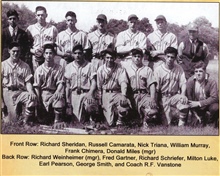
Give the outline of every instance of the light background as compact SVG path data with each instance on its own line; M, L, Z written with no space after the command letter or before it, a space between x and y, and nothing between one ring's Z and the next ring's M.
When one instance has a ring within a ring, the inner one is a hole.
M141 19L146 16L149 19L151 24L155 27L155 19L158 15L162 14L166 17L168 22L173 23L180 25L185 25L194 20L198 17L204 16L211 22L213 27L219 27L219 7L218 3L178 3L168 2L164 3L160 2L155 3L151 2L39 2L9 1L19 5L23 4L29 8L30 10L34 12L36 7L37 6L41 5L46 7L48 14L47 22L51 19L56 22L60 22L65 19L65 15L67 11L72 11L76 13L78 22L77 23L77 27L82 30L88 32L93 25L96 24L96 19L97 15L102 13L106 15L108 19L122 19L126 21L130 14L135 14Z
M21 2L33 11L37 5L42 5L46 7L49 15L48 20L52 19L57 22L63 20L66 12L70 10L74 11L78 16L77 28L87 31L96 23L96 17L99 13L103 13L107 15L108 19L113 18L127 20L127 16L134 13L140 18L148 17L152 25L155 25L154 20L157 15L162 14L166 16L168 22L183 25L193 21L196 17L205 16L213 25L213 27L219 27L219 3L146 3L138 2L134 3L116 2L107 3L89 2L39 2ZM64 155L64 148L42 147L10 147L9 145L10 141L21 142L29 141L32 142L40 141L55 142L108 142L112 141L117 142L154 142L163 143L178 142L189 143L193 142L200 143L209 143L212 148L208 150L200 149L185 149L181 148L171 149L156 149L160 155L164 155L175 156L180 155L185 156L189 155L204 156L218 156L219 160L219 136L142 136L144 135L136 136L123 136L119 135L115 136L105 136L97 135L93 136L83 135L0 135L1 153L8 154L8 155L13 154L29 155L34 154L42 155L57 154ZM130 175L153 176L165 175L169 176L173 175L178 176L182 175L201 176L219 175L219 162L185 162L181 168L125 168L92 168L80 167L76 168L68 167L38 167L38 160L2 160L0 157L0 175L83 175Z

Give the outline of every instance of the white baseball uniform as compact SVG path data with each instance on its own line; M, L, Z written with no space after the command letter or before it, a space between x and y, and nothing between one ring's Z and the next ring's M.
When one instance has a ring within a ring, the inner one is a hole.
M80 122L83 122L85 119L86 114L85 112L87 108L88 105L86 99L86 95L89 91L91 87L91 83L94 78L95 80L96 73L93 73L92 64L86 61L85 62L82 66L80 66L75 62L77 61L73 61L66 66L65 71L64 78L65 76L66 81L70 86L70 95L71 103L73 110L73 114L77 117Z
M159 51L164 52L167 47L173 47L177 49L178 47L177 37L172 33L167 31L165 34L162 34L158 29L148 35L147 38L147 45L151 45L154 49ZM158 60L150 64L153 64L152 69L154 69L163 63L163 59L161 60ZM162 57L160 54L159 58L161 57L163 58L163 54Z
M149 88L152 84L156 84L156 80L153 73L152 69L147 66L144 66L144 65L139 68L135 65L133 63L129 63L125 68L128 75L130 86L132 90L134 97L133 97L135 102L134 103L135 109L137 109L140 115L141 113L141 108L142 108L147 112L151 110L150 106L149 108L150 96L150 92Z
M81 45L82 45L84 49L86 49L90 48L90 47L87 35L86 33L82 31L77 29L76 31L71 33L66 29L58 34L56 41L57 46L59 47L60 51L65 53L65 52L69 51L72 52L73 47L80 44Z
M2 69L1 73L3 97L6 107L7 105L9 117L10 117L15 120L16 116L16 110L18 103L23 103L25 106L25 108L33 107L36 106L36 101L33 101L29 99L29 95L26 88L26 84L33 76L31 73L30 67L26 63L21 60L18 61L18 63L14 64L8 59L2 62Z
M92 50L93 54L100 54L103 50L107 49L108 45L112 43L114 47L115 41L114 35L108 32L105 32L103 35L99 30L95 30L95 31L88 34L88 38L92 46ZM91 62L94 68L96 72L98 69L103 63L100 59L100 58L93 57Z
M119 53L129 52L130 50L135 48L146 49L146 36L143 32L137 31L135 32L137 33L133 33L128 29L124 31L123 31L118 34L116 38L116 42L115 46L117 50L118 54Z
M55 108L62 108L65 106L65 102L64 97L61 99L54 98L53 95L57 89L58 85L60 84L64 84L64 75L62 66L56 64L55 63L53 67L47 67L43 64L36 69L34 76L34 84L33 86L38 88L40 89L42 94L41 95L43 103L47 111L49 111L49 107L51 103L52 105L52 107Z
M40 26L38 23L31 25L27 28L27 32L32 35L33 40L33 44L32 48L35 50L40 49L42 49L43 45L47 43L55 43L55 42L58 32L57 28L55 26L48 24L47 23L45 27ZM37 62L42 62L42 59L36 58L34 54L32 58L32 60L33 68L34 72L39 65L39 63Z
M165 64L162 64L155 69L154 73L157 81L157 85L156 87L157 91L162 98L159 100L160 104L162 107L166 117L168 125L169 123L170 125L172 118L172 113L170 108L172 107L176 108L180 110L179 104L181 104L180 100L184 95L178 94L180 93L180 89L184 83L185 85L186 83L186 81L185 74L181 66L176 64L175 64L173 69L171 70L167 69L165 66ZM184 105L187 106L184 108L187 108L188 105Z
M127 75L125 69L120 66L122 65L116 64L115 64L114 68L111 69L107 68L105 64L100 67L99 68L97 72L97 84L98 90L101 90L102 94L102 101L103 113L110 127L111 126L115 123L116 114L120 105L120 100L122 95L121 92L121 86L122 82L128 84L128 80Z

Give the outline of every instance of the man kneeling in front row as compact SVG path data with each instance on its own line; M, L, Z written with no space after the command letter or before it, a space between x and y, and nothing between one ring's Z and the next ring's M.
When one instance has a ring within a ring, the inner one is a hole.
M216 127L218 126L219 114L219 103L218 92L217 83L215 80L211 79L209 75L206 71L206 65L204 62L200 61L195 66L194 70L194 74L187 82L187 96L189 100L189 104L191 109L192 115L192 124L195 125L199 124L206 125L207 122L214 122Z

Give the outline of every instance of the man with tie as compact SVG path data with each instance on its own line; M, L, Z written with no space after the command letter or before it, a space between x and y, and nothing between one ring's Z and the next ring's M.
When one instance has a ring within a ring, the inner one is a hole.
M188 32L189 38L186 40L181 42L178 48L178 53L180 60L180 62L179 62L183 69L185 73L187 79L194 75L194 67L199 61L203 61L207 67L209 60L210 53L209 55L209 50L206 44L199 39L198 36L199 35L198 26L194 24L190 24L188 27Z
M28 37L26 32L17 26L19 18L19 15L16 10L12 9L10 9L7 13L8 22L9 26L3 29L2 34L2 62L10 57L9 51L8 53L8 48L11 42L15 42L19 43L20 47L20 58L24 61L26 61L25 55L26 56L29 49Z

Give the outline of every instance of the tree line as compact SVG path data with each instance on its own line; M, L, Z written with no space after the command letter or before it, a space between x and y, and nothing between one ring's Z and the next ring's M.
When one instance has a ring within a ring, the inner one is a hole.
M206 17L202 16L200 16L193 21L193 23L197 24L199 28L199 35L200 39L208 45L212 59L216 54L218 57L219 47L219 34L218 32L219 28L214 28L211 23ZM15 9L19 14L19 21L18 26L25 30L26 30L27 27L32 24L36 23L35 14L23 4L20 8L17 4L11 4L6 2L2 4L2 28L7 27L8 23L7 22L7 18L6 14L9 9ZM188 24L183 25L179 25L174 23L168 23L168 30L176 35L179 43L186 38L187 38L187 28ZM114 19L110 19L108 22L107 29L112 34L116 35L120 32L127 29L127 21ZM144 19L139 20L138 25L138 29L143 32L147 35L154 31L152 25L147 17L142 18ZM65 30L66 28L66 24L65 20L56 23L55 21L51 20L48 22L56 26L59 32ZM89 32L91 32L97 29L97 25L93 25L95 26L92 26Z

